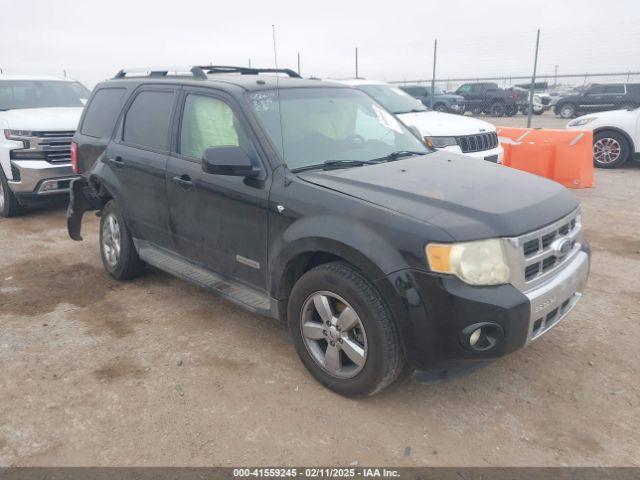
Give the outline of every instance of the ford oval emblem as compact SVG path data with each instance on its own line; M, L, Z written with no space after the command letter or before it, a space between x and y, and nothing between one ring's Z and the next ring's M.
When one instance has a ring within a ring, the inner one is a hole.
M556 251L557 255L561 257L569 253L573 247L573 243L571 239L565 237L557 240L553 243L552 248Z

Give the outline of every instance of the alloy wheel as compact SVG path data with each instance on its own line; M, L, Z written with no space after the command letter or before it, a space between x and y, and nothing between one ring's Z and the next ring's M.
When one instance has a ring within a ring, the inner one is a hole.
M622 152L622 148L619 142L613 138L605 138L598 139L594 144L593 151L595 162L602 164L609 164L618 160Z
M117 264L120 257L121 249L121 231L119 223L115 215L109 214L104 221L102 229L102 246L105 258L110 267L115 267Z
M366 333L362 322L353 307L337 294L326 291L320 291L309 296L302 306L300 327L304 343L313 360L317 364L331 376L342 379L354 378L363 368L367 360L368 348Z

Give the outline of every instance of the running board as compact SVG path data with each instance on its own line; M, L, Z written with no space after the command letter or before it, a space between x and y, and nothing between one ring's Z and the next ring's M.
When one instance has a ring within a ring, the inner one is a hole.
M193 264L165 250L155 246L146 241L134 239L135 246L141 259L147 263L155 267L195 284L213 291L225 298L255 313L267 316L274 316L274 312L270 298L256 290L225 279L220 276Z

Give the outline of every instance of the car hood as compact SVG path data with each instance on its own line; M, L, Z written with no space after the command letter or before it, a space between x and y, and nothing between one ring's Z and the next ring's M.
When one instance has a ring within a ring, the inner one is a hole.
M464 102L464 97L461 96L456 94L440 94L434 96L434 100L442 99L451 100L456 100L460 102Z
M81 107L74 107L70 108L40 108L16 109L4 111L0 111L0 121L4 124L4 128L19 130L46 131L49 130L76 130L83 108Z
M578 207L579 202L568 190L559 184L537 176L499 165L448 152L439 151L427 155L403 159L398 161L345 169L299 173L303 180L371 203L443 229L457 241L518 235L535 230L566 215Z
M416 127L423 136L458 136L497 131L494 125L484 121L459 115L432 111L418 112L401 114L397 115L406 125Z

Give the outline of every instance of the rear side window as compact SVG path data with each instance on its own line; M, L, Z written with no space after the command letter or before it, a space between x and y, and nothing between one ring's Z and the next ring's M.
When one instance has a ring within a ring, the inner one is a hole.
M81 129L81 134L98 138L106 138L110 137L113 131L116 118L121 110L124 96L126 89L122 88L103 88L96 92L87 108Z
M618 85L613 84L609 85L605 85L604 88L604 93L607 94L623 94L625 93L625 89L624 85Z
M127 143L160 150L167 150L168 134L174 96L173 92L157 91L143 91L137 95L125 115L122 140Z

